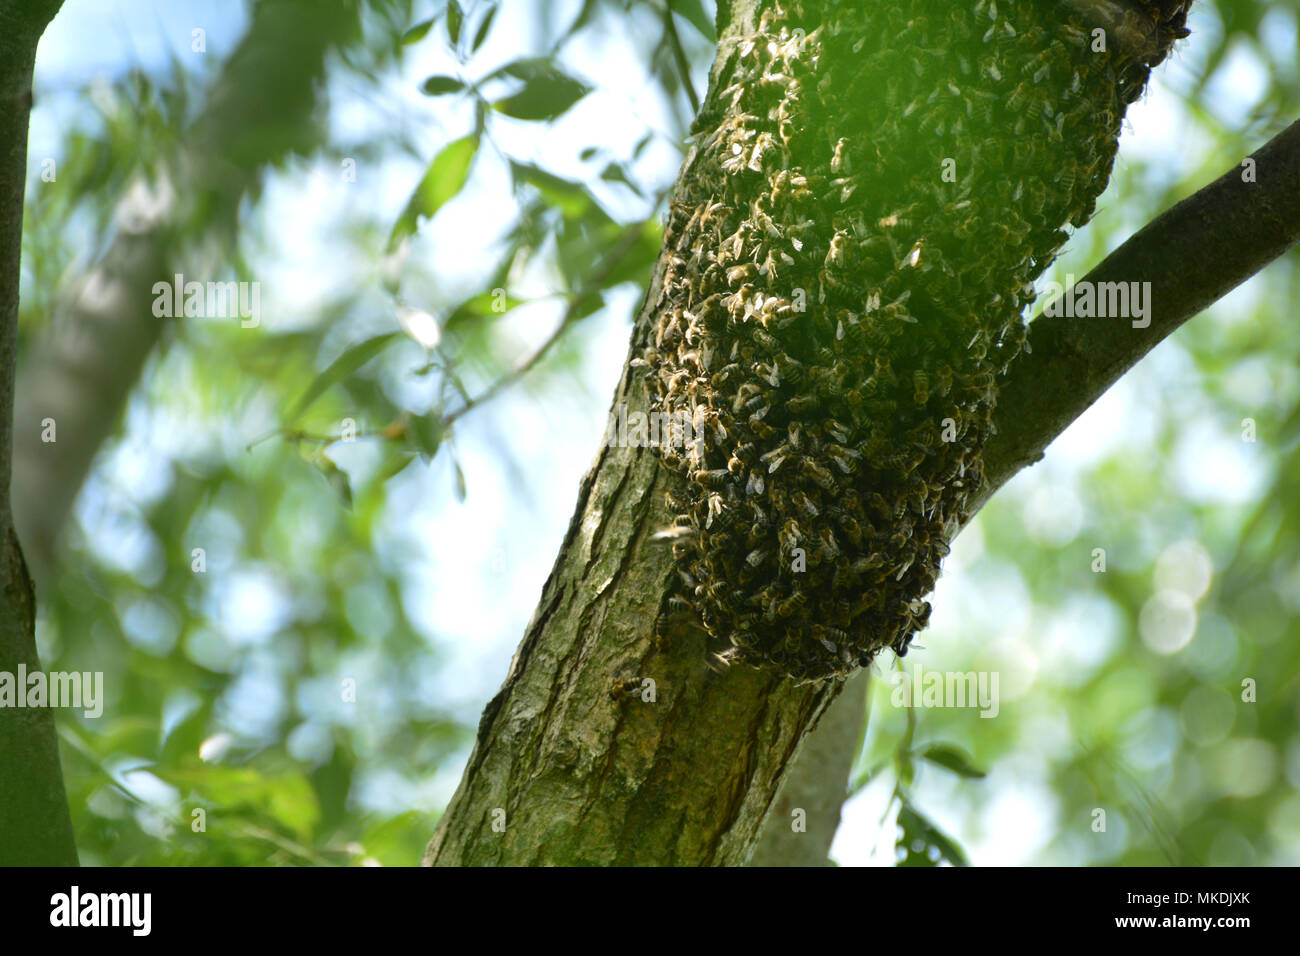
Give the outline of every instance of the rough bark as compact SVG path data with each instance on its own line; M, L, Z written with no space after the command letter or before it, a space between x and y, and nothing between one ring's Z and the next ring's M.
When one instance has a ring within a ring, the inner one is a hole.
M846 679L844 690L832 703L814 732L809 734L782 783L772 810L763 826L748 866L831 866L830 850L841 820L841 809L847 795L852 768L860 750L869 699L869 670L863 669ZM795 811L804 811L799 819L802 829L796 827Z
M32 98L31 85L37 42L60 5L54 0L0 4L0 526L0 672L16 675L21 667L29 672L39 670L34 631L35 598L11 516L10 491L14 386L23 202L27 170L27 135ZM20 708L0 707L0 864L76 865L77 859L73 830L62 779L53 713L48 707Z
M674 581L672 556L653 536L666 522L660 496L681 490L680 476L660 467L648 448L606 447L582 485L577 510L538 609L501 690L486 707L464 779L428 847L426 864L744 864L800 743L844 685L837 681L805 682L742 666L715 672L705 666L705 639L698 630L677 630L659 640L654 622ZM705 134L715 121L741 128L750 120L729 114L719 91L734 79L735 55L755 28L761 3L744 3L720 8L720 47L705 108ZM631 358L643 355L656 331L665 282L683 262L666 253L661 259L634 328ZM615 398L615 407L645 408L637 372L629 361ZM1043 207L1021 209L1047 244L1030 255L1041 268L1054 240L1052 223L1039 223ZM1096 90L1110 105L1119 88L1125 103L1141 88L1129 71L1115 88ZM691 196L699 145L687 157L676 195ZM1069 204L1051 215L1087 218L1087 197L1066 193ZM1114 140L1088 144L1100 169L1107 173ZM654 681L654 701L634 692L648 678ZM1018 289L1023 278L1015 273L997 280ZM1023 7L1031 21L1043 13L1032 5Z

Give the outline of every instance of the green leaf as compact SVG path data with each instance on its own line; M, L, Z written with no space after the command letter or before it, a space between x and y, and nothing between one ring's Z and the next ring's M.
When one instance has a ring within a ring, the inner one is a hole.
M296 422L305 411L329 388L346 378L384 350L391 341L398 337L401 333L393 332L373 337L347 349L326 369L316 377L295 404L292 410L286 417L286 425Z
M214 804L217 812L225 814L242 810L251 810L264 814L287 831L304 840L309 838L321 815L315 793L307 777L299 773L283 773L272 776L263 774L254 769L216 766L203 766L191 769L177 770L162 773L163 778L174 784L195 790L207 802Z
M961 847L923 815L908 803L904 802L897 819L902 832L898 845L905 847L907 855L898 866L935 866L937 861L930 858L927 850L931 847L937 848L939 857L947 860L955 866L968 866L969 862Z
M563 114L582 98L590 92L590 88L579 81L555 69L551 68L527 80L524 89L493 104L495 109L504 115L517 119L531 121L552 120Z
M448 316L442 325L445 333L456 331L462 326L483 320L495 318L508 313L526 301L508 294L499 295L492 289L469 298L456 307Z
M644 197L641 189L628 177L625 169L619 164L610 162L600 174L600 179L610 182L622 183L632 190L639 197Z
M476 32L471 45L471 53L477 52L485 41L487 37L495 17L498 9L496 5L492 5L488 10Z
M464 14L457 0L450 0L447 10L447 30L449 39L454 49L459 43L460 35L464 19Z
M460 91L465 88L464 82L454 77L439 75L435 75L426 79L420 88L423 93L430 96L438 96Z
M378 474L379 481L386 481L394 477L405 469L417 457L407 452L399 452L392 455L381 468Z
M656 218L651 218L643 223L634 244L604 278L602 287L609 288L628 281L644 284L648 281L649 273L657 258L663 243L662 231Z
M457 501L462 503L466 500L467 494L467 486L465 477L462 469L458 461L453 460L454 476L454 490Z
M528 82L556 71L554 65L550 57L530 57L514 60L492 72L486 79L495 79L504 76L508 76Z
M426 173L412 194L405 209L396 222L389 239L388 251L393 251L401 240L416 233L421 217L431 218L443 204L455 196L464 186L478 146L477 135L470 135L449 144L435 157Z
M430 18L413 26L403 34L399 41L401 46L408 46L417 43L425 37L429 32L434 23L436 18Z
M426 461L431 459L437 452L445 433L441 414L435 410L424 415L412 417L409 424L409 432L414 444Z
M556 176L536 166L511 161L512 178L516 184L526 184L536 188L547 205L560 211L567 221L584 217L596 204L590 193L583 184Z
M350 510L353 505L353 499L349 477L337 464L324 455L319 455L315 462L316 465L342 503L344 507Z
M985 772L973 766L968 755L954 746L945 744L937 744L929 747L921 753L922 757L963 777L969 778L980 779L986 776Z

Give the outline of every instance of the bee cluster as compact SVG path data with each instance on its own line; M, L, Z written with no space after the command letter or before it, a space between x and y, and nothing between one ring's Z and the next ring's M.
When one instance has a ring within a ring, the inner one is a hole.
M1032 281L1053 259L1067 236L1061 226L1087 222L1110 175L1125 107L1137 97L1164 50L1131 44L1094 52L1094 31L1103 12L1168 44L1183 35L1187 0L1116 3L1082 0L1061 5L1032 0L899 0L885 5L773 0L730 53L697 124L697 142L670 208L663 289L641 358L652 410L694 424L685 442L661 448L662 460L686 478L669 497L674 552L681 583L670 603L696 615L720 646L719 659L768 666L805 680L845 674L886 647L904 655L913 634L926 626L941 559L982 479L981 450L990 430L999 377L1025 344Z

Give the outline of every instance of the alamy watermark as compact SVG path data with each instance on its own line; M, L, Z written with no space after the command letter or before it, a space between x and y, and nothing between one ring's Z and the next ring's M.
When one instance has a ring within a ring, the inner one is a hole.
M254 328L260 324L260 281L247 282L185 281L183 274L176 273L172 283L158 281L153 286L154 301L152 309L154 317L195 317L240 318L242 328Z
M103 672L70 672L54 671L47 674L41 671L28 671L25 664L19 663L17 673L0 670L0 708L81 708L86 718L99 718L103 711Z
M690 412L683 410L668 412L653 411L648 413L639 411L629 412L626 403L619 403L610 416L605 434L605 446L610 447L665 447L690 449L702 436L702 422L697 421Z
M932 708L959 707L980 708L980 718L995 718L999 711L999 672L945 672L935 671L925 672L919 662L914 665L911 675L905 671L896 672L893 676L894 687L891 693L891 703L897 707L906 706Z
M1043 293L1047 300L1042 314L1049 317L1086 318L1131 318L1133 328L1148 328L1151 321L1151 282L1093 282L1085 280L1076 283L1074 274L1067 273L1065 286L1055 282L1047 282Z

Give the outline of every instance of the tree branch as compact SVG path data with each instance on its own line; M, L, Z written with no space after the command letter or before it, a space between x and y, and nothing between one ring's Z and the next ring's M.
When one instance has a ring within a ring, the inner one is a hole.
M1128 319L1086 319L1040 316L1030 325L1031 352L1023 353L1009 370L994 417L998 430L984 451L985 483L976 498L972 515L1017 472L1041 459L1047 446L1132 366L1174 330L1300 242L1300 122L1296 122L1252 155L1258 182L1243 182L1240 164L1153 220L1112 252L1082 279L1086 282L1151 282L1151 325L1136 330ZM782 792L801 793L808 804L817 802L813 794L843 793L849 769L826 769L834 754L843 753L856 737L864 702L848 692L832 702L821 724L812 732L790 770ZM808 856L828 852L833 836L810 831L798 851ZM770 820L754 859L774 862L775 837Z
M997 432L984 451L985 484L973 502L972 514L1018 471L1041 459L1047 446L1142 357L1178 327L1300 242L1300 122L1296 122L1252 155L1258 182L1243 182L1243 167L1237 166L1153 220L1117 248L1083 278L1088 282L1150 282L1150 325L1134 329L1129 319L1086 319L1040 316L1030 324L1030 353L1022 354L1008 371L994 416Z

